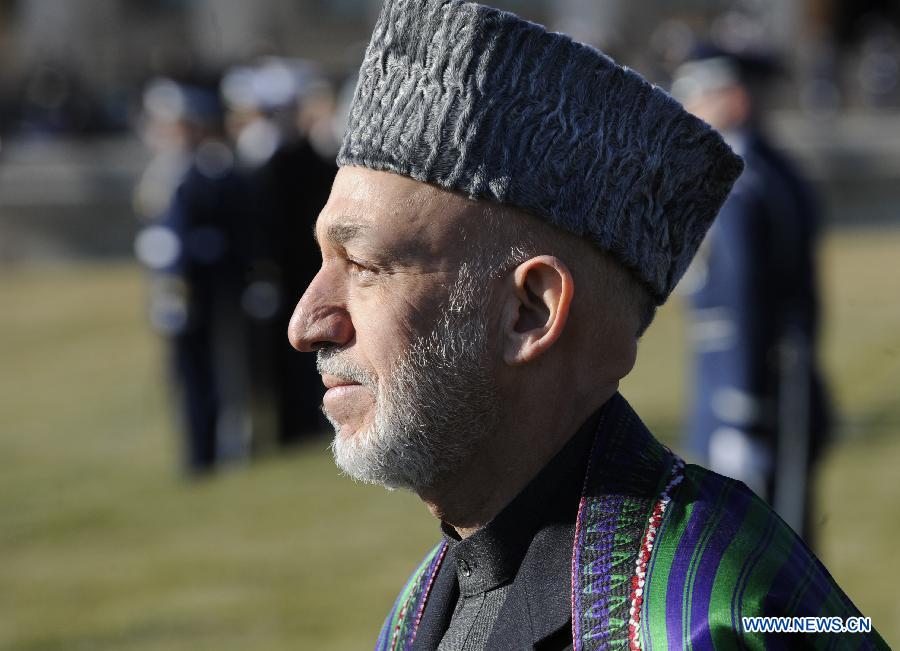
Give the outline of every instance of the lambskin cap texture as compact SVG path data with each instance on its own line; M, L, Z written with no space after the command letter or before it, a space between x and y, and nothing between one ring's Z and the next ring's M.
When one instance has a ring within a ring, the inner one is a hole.
M463 0L386 0L367 49L351 109L348 129L338 156L338 164L394 172L468 196L518 206L567 231L587 238L636 275L662 304L687 267L743 165L715 130L689 113L668 94L595 49L506 12Z

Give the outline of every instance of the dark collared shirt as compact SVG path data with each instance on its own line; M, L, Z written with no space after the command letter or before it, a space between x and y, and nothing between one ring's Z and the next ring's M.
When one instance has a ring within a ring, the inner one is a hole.
M465 540L461 540L452 528L445 524L441 526L448 546L445 568L455 567L456 575L457 600L447 629L440 643L439 651L474 651L483 649L501 611L507 595L532 540L541 528L551 522L575 521L590 451L599 419L599 410L578 431L563 448L507 507L488 524Z

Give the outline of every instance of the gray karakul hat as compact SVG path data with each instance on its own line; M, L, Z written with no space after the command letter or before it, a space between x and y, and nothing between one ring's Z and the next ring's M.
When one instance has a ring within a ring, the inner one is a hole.
M364 59L338 164L390 171L476 198L496 201L526 209L554 225L589 239L635 274L662 304L682 275L744 165L717 133L664 92L597 50L505 12L462 0L386 0Z

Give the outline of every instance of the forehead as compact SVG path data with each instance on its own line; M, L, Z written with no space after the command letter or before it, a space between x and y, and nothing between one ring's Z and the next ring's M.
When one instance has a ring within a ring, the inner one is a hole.
M328 201L316 223L316 237L323 247L330 245L341 246L351 241L363 241L406 249L407 253L435 254L441 252L451 252L464 244L468 232L478 228L483 206L454 193L396 174L349 166L339 169Z

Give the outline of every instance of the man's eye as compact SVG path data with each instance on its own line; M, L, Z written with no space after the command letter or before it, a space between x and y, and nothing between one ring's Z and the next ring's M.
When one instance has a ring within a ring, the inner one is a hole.
M374 274L374 270L364 263L354 259L348 258L347 261L352 274L353 273L362 276L369 276Z

